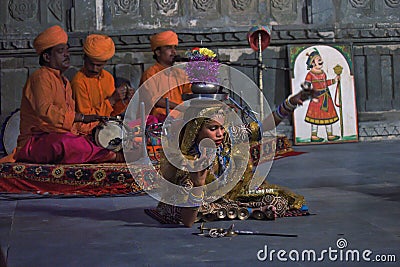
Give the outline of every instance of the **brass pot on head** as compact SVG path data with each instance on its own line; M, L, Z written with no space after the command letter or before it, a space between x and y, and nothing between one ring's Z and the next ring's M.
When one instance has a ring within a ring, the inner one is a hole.
M220 88L221 86L216 84L201 82L195 82L193 83L192 84L191 89L194 95L195 94L215 94L220 93Z

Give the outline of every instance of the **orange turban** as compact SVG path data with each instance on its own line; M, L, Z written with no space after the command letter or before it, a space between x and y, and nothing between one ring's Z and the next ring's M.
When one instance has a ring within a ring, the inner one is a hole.
M113 40L109 36L96 34L92 34L88 36L87 35L83 48L85 54L91 58L97 60L102 61L106 61L113 57L113 56L115 52L115 46Z
M38 35L34 40L34 41L33 45L38 55L39 55L45 50L60 44L66 44L68 41L68 35L60 26L56 25L47 29Z
M156 48L163 46L173 45L177 46L178 44L178 37L176 33L172 31L165 31L154 35L150 37L151 47L152 51L156 50Z

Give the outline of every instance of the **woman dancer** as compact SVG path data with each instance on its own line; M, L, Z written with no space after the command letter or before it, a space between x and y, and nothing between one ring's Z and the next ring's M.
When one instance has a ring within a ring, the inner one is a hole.
M227 217L232 219L237 216L248 217L249 211L255 213L264 218L271 219L284 216L288 210L299 210L305 207L304 197L296 194L284 188L264 182L257 190L251 190L250 186L254 173L254 167L251 163L246 165L244 173L240 171L240 164L250 162L243 155L240 144L236 147L232 146L232 133L240 133L244 129L250 141L256 141L261 139L261 132L270 130L291 114L298 105L302 105L305 100L309 99L310 92L301 91L297 94L289 97L266 119L259 126L255 121L244 127L228 126L229 119L222 105L200 105L196 108L191 108L186 111L185 115L189 120L182 129L180 133L179 144L180 151L186 159L191 160L196 167L203 166L194 171L193 167L177 169L168 159L164 153L161 157L160 170L163 177L170 182L181 187L184 192L183 196L177 196L180 200L175 199L176 203L183 203L178 205L169 204L168 201L160 201L156 210L157 216L162 218L163 223L182 223L188 227L201 218ZM216 149L216 157L210 163L206 148L199 144L206 139L210 139L214 142ZM216 181L226 185L215 189L224 195L215 200L215 194L209 194L207 187ZM242 173L241 177L237 179L235 172ZM224 188L233 188L225 193ZM231 182L234 186L228 187Z

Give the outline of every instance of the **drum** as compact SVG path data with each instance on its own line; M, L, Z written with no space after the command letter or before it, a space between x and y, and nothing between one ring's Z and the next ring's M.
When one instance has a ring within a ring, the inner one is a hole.
M107 121L107 122L96 127L94 133L94 138L97 145L110 150L117 152L121 150L123 145L122 140L126 137L127 131L121 122L113 121Z
M6 120L3 125L2 138L2 142L4 149L7 154L7 155L11 154L13 150L17 147L17 141L20 131L19 127L20 125L20 110L18 109L12 113Z

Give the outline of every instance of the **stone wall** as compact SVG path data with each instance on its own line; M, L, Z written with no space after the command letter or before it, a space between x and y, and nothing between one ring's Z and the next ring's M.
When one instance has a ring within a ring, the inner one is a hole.
M133 85L137 85L141 72L153 62L152 54L149 50L149 38L153 33L166 29L173 29L179 34L181 54L190 47L202 45L216 50L224 62L232 63L257 83L257 54L249 48L246 35L251 26L257 24L267 25L272 29L271 44L263 53L263 59L266 69L263 73L264 94L271 106L277 106L290 91L290 77L288 67L287 46L295 44L346 44L352 47L359 122L359 133L367 138L398 137L399 118L394 115L399 110L400 78L400 0L195 0L191 1L177 0L88 0L84 1L62 0L0 0L0 63L0 118L2 123L13 110L19 107L22 88L27 78L39 65L32 45L34 37L41 31L50 25L59 24L69 32L73 68L66 73L70 78L82 64L81 53L82 42L87 34L96 32L111 35L115 42L117 50L115 56L107 67L112 73L131 80ZM283 131L291 132L290 121L282 125Z

